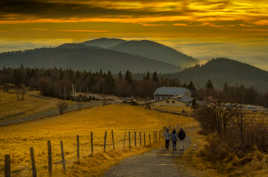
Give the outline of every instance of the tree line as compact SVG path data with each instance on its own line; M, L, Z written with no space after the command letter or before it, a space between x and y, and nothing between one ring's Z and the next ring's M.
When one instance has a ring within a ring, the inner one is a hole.
M223 88L221 89L215 89L213 85L212 81L208 80L205 88L203 88L196 90L194 86L193 85L194 89L192 89L195 94L199 99L211 97L217 102L222 102L227 103L225 102L233 103L248 104L255 105L259 105L263 106L268 107L268 91L265 93L261 93L257 91L254 87L246 87L243 85L234 86L230 85L226 82Z
M26 87L33 89L40 90L42 95L47 96L69 99L73 96L73 92L74 88L78 92L108 94L125 97L133 97L152 98L154 92L157 88L162 86L179 87L185 87L192 91L192 96L199 100L204 100L211 97L219 102L226 102L235 103L260 105L268 107L268 93L260 93L253 87L248 88L242 85L238 86L231 86L226 82L223 89L215 89L212 81L208 80L205 88L197 88L193 82L186 83L182 83L177 79L168 79L162 75L156 72L152 73L145 73L138 77L130 71L120 72L117 74L113 74L110 72L104 72L101 70L98 72L76 71L69 69L61 69L55 68L51 69L25 68L22 66L18 68L4 68L0 69L0 84L3 85L13 84L18 88L22 88Z
M26 87L33 89L39 89L42 95L47 96L69 99L73 96L73 92L74 88L77 92L95 93L106 94L111 94L124 97L141 97L145 98L149 97L152 98L154 92L158 87L165 86L172 86L176 87L180 86L179 80L175 79L168 79L160 78L158 73L145 73L142 79L135 79L132 72L128 71L124 72L120 72L117 74L113 74L109 71L104 73L101 69L99 72L76 71L68 69L59 69L55 68L51 69L25 68L22 66L18 68L2 68L0 71L0 85L14 84L17 88Z

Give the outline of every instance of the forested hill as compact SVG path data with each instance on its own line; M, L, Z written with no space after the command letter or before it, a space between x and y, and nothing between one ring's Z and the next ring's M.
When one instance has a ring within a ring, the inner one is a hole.
M198 61L198 60L191 57L163 44L158 43L154 41L146 40L128 40L130 41L114 38L98 38L100 39L96 39L80 43L78 43L68 44L68 45L73 47L84 46L91 46L103 48L121 52L126 53L132 55L139 56L166 63L174 65L180 68L184 68L188 66L192 66L199 62ZM61 46L65 46L65 43L64 45Z
M147 40L143 40L137 41L139 40L134 40L132 41L128 41L122 42L115 46L110 48L113 50L131 54L141 56L170 64L175 65L181 68L184 68L188 66L192 66L198 62L197 60L172 48L162 44L152 41Z
M98 70L108 71L108 70L114 73L118 73L120 71L124 71L129 70L135 73L153 72L166 73L177 72L178 68L173 65L139 56L135 56L129 54L102 48L90 46L86 46L82 44L65 44L55 48L45 48L22 51L16 52L12 52L4 53L0 54L0 67L17 67L23 65L26 67L49 68L66 68L75 70L86 71L100 71Z
M201 66L196 66L174 74L169 74L164 77L171 78L177 78L184 82L193 81L197 87L204 87L204 86L208 80L211 80L216 87L221 88L223 87L225 82L229 84L236 85L238 86L242 84L247 87L251 87L252 86L258 90L263 92L268 91L268 72L247 64L243 63L233 60L225 58L218 58L210 61L206 64Z

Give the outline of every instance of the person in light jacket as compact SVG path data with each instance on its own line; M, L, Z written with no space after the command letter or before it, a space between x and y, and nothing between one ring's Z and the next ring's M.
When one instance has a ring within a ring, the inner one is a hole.
M168 151L169 150L170 138L169 130L167 127L166 130L164 132L165 143L165 147Z

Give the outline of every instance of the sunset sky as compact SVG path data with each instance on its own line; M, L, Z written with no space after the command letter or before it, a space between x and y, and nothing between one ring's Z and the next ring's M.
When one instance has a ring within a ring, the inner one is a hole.
M223 56L232 58L255 65L268 71L268 0L116 0L4 0L0 0L0 52L47 46L53 46L68 42L78 42L100 37L115 37L127 39L145 39L154 40L168 45L189 55L205 60L215 57Z

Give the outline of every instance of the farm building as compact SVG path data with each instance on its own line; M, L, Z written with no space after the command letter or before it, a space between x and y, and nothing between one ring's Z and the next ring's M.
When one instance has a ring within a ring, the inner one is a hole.
M192 100L191 95L191 91L188 89L180 87L161 87L157 89L156 90L154 93L154 97L155 101L159 101L164 100L169 98L173 98L187 100L187 101Z

